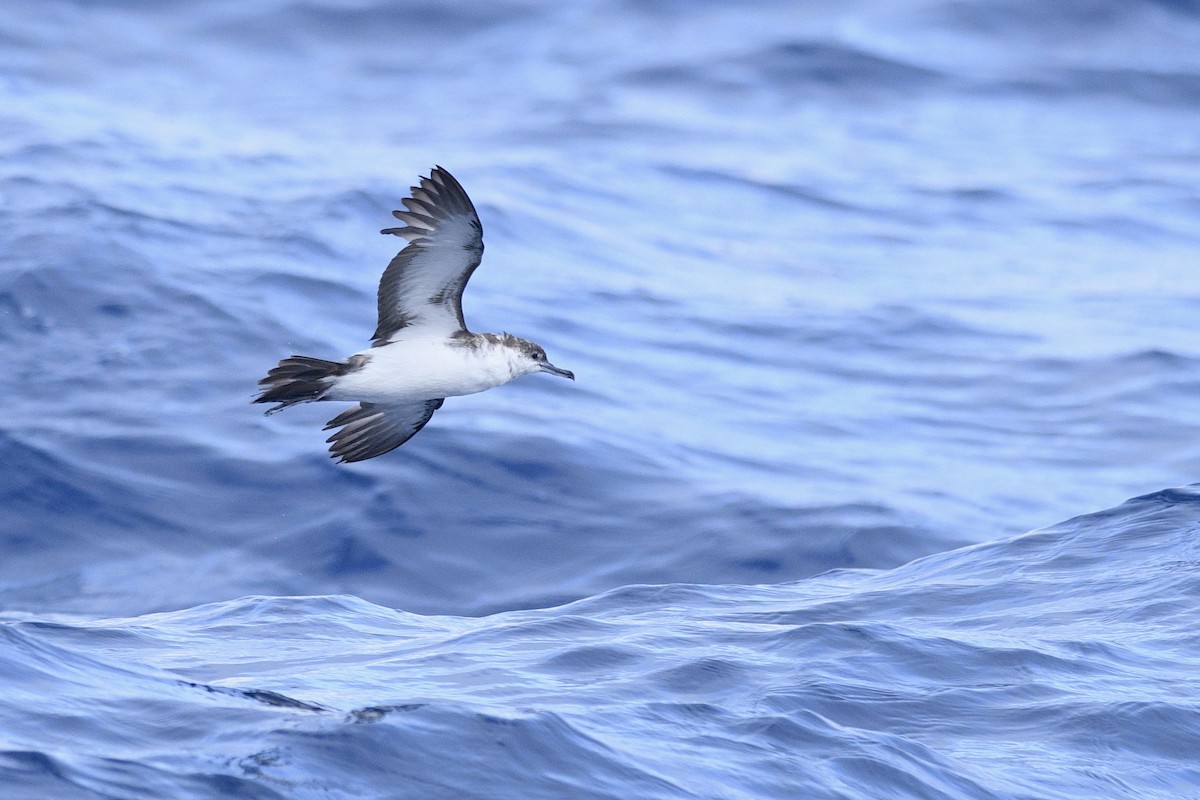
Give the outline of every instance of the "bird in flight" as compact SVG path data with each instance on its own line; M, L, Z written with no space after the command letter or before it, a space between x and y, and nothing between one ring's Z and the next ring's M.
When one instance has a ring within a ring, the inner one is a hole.
M473 204L457 180L443 168L436 166L402 202L405 209L392 212L405 226L381 230L409 241L384 270L378 289L378 321L371 347L338 362L297 355L283 359L259 383L262 393L252 402L276 404L267 415L299 403L332 400L358 403L329 421L325 429L337 429L329 438L331 455L340 463L362 461L393 450L419 432L447 397L471 394L496 387L523 375L542 371L574 380L573 372L551 365L542 346L509 334L473 333L466 328L461 303L463 289L483 257L482 227Z

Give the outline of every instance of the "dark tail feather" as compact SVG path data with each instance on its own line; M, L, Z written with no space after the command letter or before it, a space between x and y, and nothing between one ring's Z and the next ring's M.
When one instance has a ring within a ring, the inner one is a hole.
M279 403L276 407L270 409L265 413L272 414L294 404L319 400L332 385L337 377L344 375L360 367L359 356L351 358L349 362L335 362L304 356L294 355L281 361L258 384L263 387L262 393L252 402L259 403Z

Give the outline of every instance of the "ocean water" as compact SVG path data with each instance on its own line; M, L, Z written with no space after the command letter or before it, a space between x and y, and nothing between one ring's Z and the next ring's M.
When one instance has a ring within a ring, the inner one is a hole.
M1188 0L793 2L249 0L237 3L43 0L0 13L0 798L1200 798L1200 492L1200 243L1200 4ZM577 382L532 376L485 394L452 400L402 449L359 465L334 465L320 429L341 405L308 405L266 419L250 401L265 370L291 352L338 359L365 346L374 327L375 285L398 240L377 235L413 182L437 163L453 171L480 209L488 250L463 302L470 327L535 339Z

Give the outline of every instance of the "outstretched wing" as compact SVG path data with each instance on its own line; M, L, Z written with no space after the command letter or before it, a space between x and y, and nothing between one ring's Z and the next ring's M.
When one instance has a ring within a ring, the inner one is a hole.
M442 406L444 399L435 399L406 405L387 405L364 402L330 420L324 429L341 428L329 437L331 457L339 458L339 463L360 461L378 456L400 446L423 428L436 410Z
M468 280L481 261L483 249L481 224L471 201L456 179L441 167L435 167L428 178L421 178L418 186L411 187L411 197L401 200L406 210L392 212L395 217L405 223L404 227L383 229L381 233L404 237L410 242L390 263L382 275L378 293L378 325L373 337L374 346L385 344L400 330L407 327L428 327L432 332L448 335L465 328L460 298Z

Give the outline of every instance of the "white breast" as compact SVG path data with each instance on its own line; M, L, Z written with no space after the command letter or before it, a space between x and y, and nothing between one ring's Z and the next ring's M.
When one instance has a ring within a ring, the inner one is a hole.
M476 393L506 383L516 375L506 348L483 347L473 348L451 343L441 336L402 340L360 352L370 359L363 368L338 379L337 384L325 395L331 399L389 403L407 402Z

